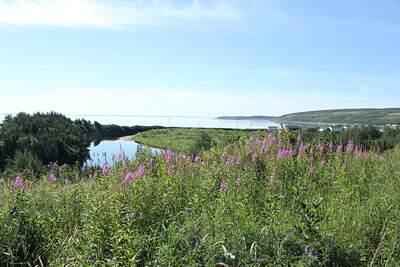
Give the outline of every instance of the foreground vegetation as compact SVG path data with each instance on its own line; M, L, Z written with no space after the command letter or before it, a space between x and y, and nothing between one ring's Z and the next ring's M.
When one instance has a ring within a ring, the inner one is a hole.
M250 137L237 140L225 146L214 146L209 151L190 157L169 151L159 154L141 151L133 161L118 157L113 168L107 166L95 173L85 174L78 168L53 166L50 173L35 182L25 175L12 180L1 179L0 187L0 265L27 264L49 266L105 266L287 266L398 266L400 262L400 196L399 192L400 178L399 154L392 152L379 156L365 151L351 142L338 146L316 140L311 143L291 131L259 138Z

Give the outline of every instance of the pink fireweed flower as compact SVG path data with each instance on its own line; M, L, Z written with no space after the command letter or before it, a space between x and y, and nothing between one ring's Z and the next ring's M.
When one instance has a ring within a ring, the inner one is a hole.
M268 143L268 139L265 137L263 141L263 142L262 146L265 147L266 147L267 143Z
M309 175L312 175L314 173L314 169L315 168L311 167L308 172Z
M256 144L260 146L261 144L261 142L259 138L256 139Z
M49 178L50 181L57 181L55 175L52 173L50 173Z
M343 149L343 147L340 143L340 145L338 145L336 153L337 152L338 154L342 153Z
M195 157L194 162L198 163L199 161L200 163L200 156L199 155Z
M349 140L349 141L346 147L346 152L352 152L354 148L354 146L352 140Z
M117 161L121 161L123 158L123 152L121 152L118 154Z
M291 148L288 153L288 154L291 158L294 154L294 152L292 148Z
M301 136L299 133L297 137L297 142L300 142L302 137Z
M165 159L168 161L171 161L172 159L172 151L169 149L168 149L165 155Z
M254 154L252 158L252 164L255 165L257 161L257 154Z
M278 136L277 137L279 142L280 142L282 138L282 134L280 130L278 133Z
M17 176L14 184L14 188L22 188L24 187L23 180L20 176Z
M189 163L192 163L193 161L193 159L190 155L187 159L188 164Z
M314 150L315 149L311 148L309 153L311 157L312 156L314 155Z
M220 191L225 192L227 189L227 185L225 181L222 181L220 185Z
M229 157L228 158L226 162L226 165L229 165L235 161L235 158L231 156Z
M302 158L302 154L300 152L297 157L297 159L301 159Z
M98 173L96 172L98 171L94 172L93 176L91 176L95 179L98 178Z
M109 167L106 162L103 167L102 173L106 175L110 174L109 173Z
M140 164L138 173L136 173L140 176L143 176L145 172L145 168L144 165Z
M322 144L319 148L320 152L320 154L323 154L324 152L324 147Z
M284 154L283 150L279 150L278 154L277 159L280 160L282 159Z
M221 156L221 159L225 159L225 158L227 154L228 153L224 151Z
M273 137L270 139L270 145L273 145L275 143L276 139L277 138Z
M242 158L240 155L236 160L236 164L240 164L242 162Z
M333 152L333 144L330 144L328 148L329 153L330 152Z
M134 174L131 172L129 172L125 177L125 181L127 182L134 179Z
M324 160L326 159L322 159L321 163L320 161L320 166L324 166L326 161Z
M250 136L250 141L254 141L254 137L252 136Z
M254 152L254 148L249 149L246 153L248 155L249 155Z
M269 183L271 186L275 186L276 177L276 173L274 170L271 174L270 178L269 179Z

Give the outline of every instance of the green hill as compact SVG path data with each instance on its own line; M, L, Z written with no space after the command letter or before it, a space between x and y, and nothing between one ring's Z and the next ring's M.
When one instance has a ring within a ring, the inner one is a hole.
M354 123L374 125L393 124L400 124L400 108L388 108L382 109L372 108L370 109L345 109L327 110L313 111L294 113L284 115L277 118L274 120L281 122L294 122L317 123Z

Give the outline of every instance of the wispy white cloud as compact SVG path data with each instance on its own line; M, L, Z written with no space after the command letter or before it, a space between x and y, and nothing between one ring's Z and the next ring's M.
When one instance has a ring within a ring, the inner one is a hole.
M134 0L130 1L112 0L103 1L99 0L0 0L0 24L15 24L38 25L64 26L68 27L75 26L91 26L109 28L115 28L133 25L145 26L148 25L171 25L184 22L209 21L225 21L240 20L242 16L240 9L232 2L224 0L217 0L209 2L199 0L181 1L177 2L172 0Z

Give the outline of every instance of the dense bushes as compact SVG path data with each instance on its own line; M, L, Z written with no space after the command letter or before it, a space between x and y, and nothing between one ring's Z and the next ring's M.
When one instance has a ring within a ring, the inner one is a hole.
M9 115L5 119L0 129L0 139L3 144L2 160L0 163L0 167L5 165L5 158L13 158L22 159L21 155L34 155L41 160L43 164L47 164L51 162L55 162L71 164L78 162L82 162L88 157L88 151L89 141L82 129L71 120L60 114L52 112L46 114L40 113L36 113L32 115L24 113L20 113L14 117ZM18 166L18 161L13 165Z

